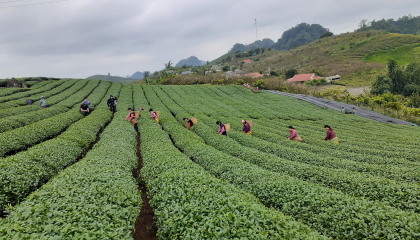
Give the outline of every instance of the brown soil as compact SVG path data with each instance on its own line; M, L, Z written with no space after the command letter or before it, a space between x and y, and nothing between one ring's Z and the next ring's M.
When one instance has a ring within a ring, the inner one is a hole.
M149 199L147 195L147 186L142 182L139 186L138 190L141 191L141 195L143 203L140 214L136 221L135 226L135 230L133 234L133 240L157 240L156 233L156 229L154 226L154 213L149 203ZM140 134L136 138L138 142L137 149L138 164L137 168L133 170L133 175L137 180L139 177L139 173L142 167L142 159L140 147Z

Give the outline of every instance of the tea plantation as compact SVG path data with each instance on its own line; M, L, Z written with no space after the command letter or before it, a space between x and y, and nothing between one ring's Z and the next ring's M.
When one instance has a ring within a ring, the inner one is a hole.
M37 83L28 90L0 89L0 239L133 239L134 224L144 203L138 188L139 183L146 183L150 204L154 213L157 239L420 239L420 127L384 124L353 115L322 108L291 98L262 91L254 93L241 86L182 86L125 84L94 80L58 80ZM129 106L137 110L142 108L160 111L159 123L150 118L149 112L142 112L138 121L141 158L136 155L137 135L131 123L125 120ZM95 109L89 116L83 117L78 110L86 95ZM338 135L340 144L324 141L326 133L323 125L330 125ZM288 141L288 125L294 126L304 142ZM110 94L118 97L117 112L113 115L106 105ZM37 103L27 106L24 101L29 98L37 100L43 94L49 107L43 109ZM226 137L218 134L216 120L232 126ZM242 119L253 120L252 136L242 132ZM197 117L198 124L190 131L183 118ZM133 172L140 160L142 166L139 179L135 179Z

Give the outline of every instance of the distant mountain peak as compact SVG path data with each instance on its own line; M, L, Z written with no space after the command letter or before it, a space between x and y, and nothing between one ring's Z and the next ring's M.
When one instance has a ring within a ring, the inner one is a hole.
M131 79L143 79L144 78L144 74L145 73L141 72L138 71L134 73L130 78Z
M175 66L176 67L181 67L185 65L190 66L201 66L207 63L206 62L206 61L199 60L198 58L194 56L190 56L189 58L180 60Z

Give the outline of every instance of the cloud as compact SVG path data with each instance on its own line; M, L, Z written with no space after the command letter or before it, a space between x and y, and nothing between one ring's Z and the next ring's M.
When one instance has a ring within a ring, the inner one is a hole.
M301 0L290 1L280 0L232 0L228 1L216 0L211 1L163 0L148 1L144 0L71 0L65 2L13 8L0 8L0 78L32 76L49 76L83 78L95 74L130 75L137 71L153 71L162 69L167 61L175 62L193 55L203 60L212 60L226 53L236 43L250 43L256 40L254 18L258 20L258 39L270 38L276 41L284 31L302 22L321 24L335 33L354 31L361 19L397 18L411 13L415 15L420 9L420 5L414 0L399 1L379 0L364 1L360 0L321 0L317 1ZM45 0L26 0L21 2L4 4L0 3L0 7L40 2Z

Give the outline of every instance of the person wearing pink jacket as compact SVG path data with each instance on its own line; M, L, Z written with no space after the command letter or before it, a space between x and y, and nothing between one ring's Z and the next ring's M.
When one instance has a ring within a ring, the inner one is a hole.
M219 125L219 129L218 133L222 135L227 135L227 134L224 124L223 124L219 121L218 121L215 123Z
M326 125L323 127L327 130L327 134L325 139L323 140L330 141L331 141L338 144L339 142L338 138L336 134L332 128L328 125Z
M159 120L157 114L153 109L149 109L149 111L151 114L151 118L153 118L158 124L159 122Z
M288 128L290 132L290 137L288 139L290 140L302 142L302 140L295 129L291 126L288 127Z

